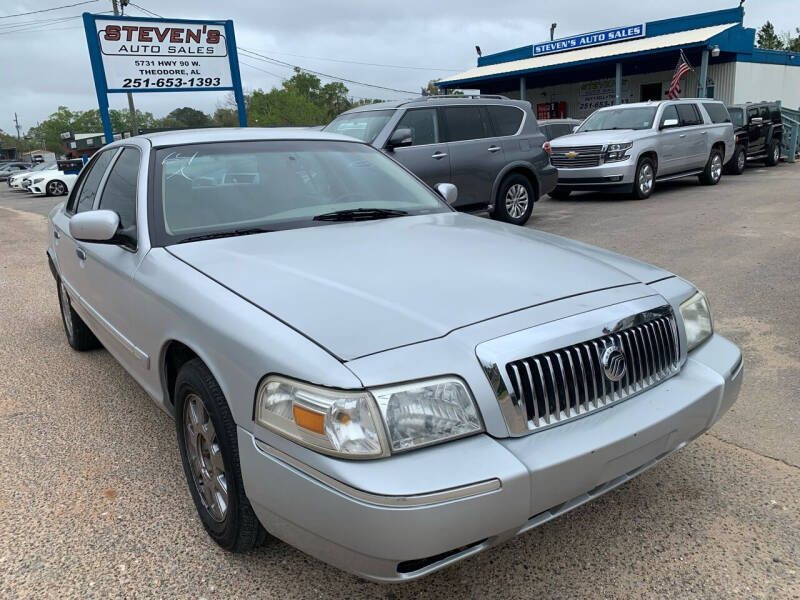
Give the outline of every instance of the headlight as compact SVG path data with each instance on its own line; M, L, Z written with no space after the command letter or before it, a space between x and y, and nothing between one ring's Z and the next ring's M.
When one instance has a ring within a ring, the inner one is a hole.
M619 143L609 144L606 149L605 158L605 162L613 162L627 159L630 156L625 152L632 148L632 141L627 143Z
M705 340L713 334L713 324L709 304L704 294L699 291L680 305L680 311L684 324L687 340L687 351L691 351Z
M33 180L33 183L36 184L41 182L45 179L42 177L41 177Z
M475 403L470 392L461 380L453 377L443 377L435 379L381 388L371 390L376 400L386 426L392 450L396 452L432 444L480 432L484 429Z
M320 387L279 376L268 376L260 385L257 396L256 421L265 427L305 445L329 454L353 458L371 458L389 454L385 447L384 436L373 400L368 392L349 392Z

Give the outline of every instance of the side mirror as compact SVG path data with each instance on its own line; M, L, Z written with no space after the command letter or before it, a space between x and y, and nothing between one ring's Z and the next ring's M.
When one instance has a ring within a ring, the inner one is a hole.
M448 205L452 206L456 202L458 195L458 191L456 186L452 184L448 183L439 183L434 185L434 189L439 193Z
M764 122L762 117L752 117L750 120L750 124L755 125L760 125Z
M90 242L110 242L115 236L119 228L119 217L116 212L109 210L91 210L74 215L70 220L69 227L71 236L76 240Z
M679 125L679 120L675 118L670 118L672 119L666 119L662 122L661 129L676 127Z
M386 145L390 150L397 147L410 146L413 142L413 135L411 129L407 128L399 128L392 133Z
M575 133L578 131L579 127L579 125L577 125L572 128L572 132Z

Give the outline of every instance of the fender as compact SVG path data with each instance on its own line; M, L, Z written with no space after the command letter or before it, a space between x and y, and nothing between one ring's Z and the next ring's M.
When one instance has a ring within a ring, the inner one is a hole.
M771 143L773 138L776 138L781 141L783 130L782 122L781 124L772 124L769 128L767 135L765 137L765 146L767 146Z
M505 176L511 171L515 169L522 169L526 170L526 174L530 177L536 187L537 197L535 201L538 201L540 183L535 171L533 164L527 161L517 160L504 166L495 179L492 188L490 200L487 207L490 213L494 210L494 205L500 184Z

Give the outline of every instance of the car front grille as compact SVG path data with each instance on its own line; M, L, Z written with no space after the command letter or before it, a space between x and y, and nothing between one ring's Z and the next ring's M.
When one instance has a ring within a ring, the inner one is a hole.
M595 146L557 147L551 147L551 164L558 168L573 168L592 167L600 165L603 155L603 145L597 145Z
M527 429L533 430L570 420L621 401L655 385L678 371L680 358L678 335L673 315L670 313L601 337L533 356L512 361L505 366L513 391L512 400L517 407L522 402L527 418ZM604 353L611 352L611 362L619 366L619 355L613 361L614 347L619 350L624 358L623 376L616 382L607 374L615 366L604 367Z

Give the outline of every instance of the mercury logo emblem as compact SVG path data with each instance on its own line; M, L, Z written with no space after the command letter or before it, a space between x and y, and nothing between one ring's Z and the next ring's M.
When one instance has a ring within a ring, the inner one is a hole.
M610 345L605 348L602 357L602 365L606 376L611 382L616 382L622 379L626 371L626 361L623 353L616 345Z
M565 157L570 158L568 159L573 159L579 156L578 152L573 151L569 151L565 153Z

